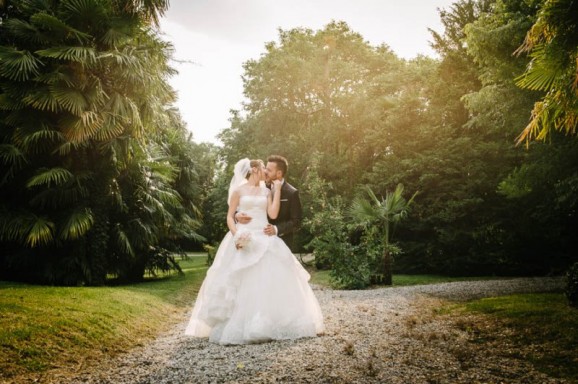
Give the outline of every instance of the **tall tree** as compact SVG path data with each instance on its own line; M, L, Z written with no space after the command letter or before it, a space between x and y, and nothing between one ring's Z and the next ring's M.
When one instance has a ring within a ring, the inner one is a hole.
M170 161L153 163L159 157L167 157L157 140L173 123L168 108L175 98L174 92L166 83L173 70L167 65L173 48L161 39L152 27L169 4L165 0L131 1L66 0L57 2L23 0L9 3L0 28L0 166L2 174L0 240L4 249L0 260L5 275L25 278L71 284L102 284L108 272L117 270L120 262L109 253L113 242L122 242L125 255L130 255L136 243L155 244L160 233L145 233L151 229L134 220L131 238L116 219L121 212L148 218L148 223L159 230L164 226L160 221L171 217L169 210L180 205L180 198L171 185L176 172ZM132 199L137 205L127 204Z
M239 156L237 147L261 157L274 152L285 155L290 161L289 178L296 179L298 186L311 157L316 153L321 153L320 168L323 177L335 180L336 191L352 196L358 169L367 167L373 155L364 149L368 130L372 128L374 117L387 102L387 93L394 94L397 88L395 75L403 65L386 46L373 48L359 34L354 32L343 22L332 22L319 32L300 28L279 32L279 41L266 44L266 52L260 59L248 61L244 66L244 92L248 100L246 104L246 119L235 115L232 127L221 134L225 148L236 148L234 155ZM234 163L237 159L225 153L226 162Z
M578 121L578 2L571 0L546 0L541 6L535 22L528 31L524 43L516 50L519 54L528 52L531 58L526 70L518 79L517 83L521 88L545 92L544 96L534 104L531 121L522 132L519 138L519 142L535 139L544 140L554 131L558 131L573 135L577 135Z

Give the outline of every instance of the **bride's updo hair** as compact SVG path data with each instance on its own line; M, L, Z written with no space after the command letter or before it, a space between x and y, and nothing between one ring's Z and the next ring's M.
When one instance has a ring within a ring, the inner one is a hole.
M249 179L249 178L253 172L253 169L257 167L258 168L262 168L264 165L263 161L259 159L254 159L256 160L250 160L250 168L245 177L247 178L245 179Z

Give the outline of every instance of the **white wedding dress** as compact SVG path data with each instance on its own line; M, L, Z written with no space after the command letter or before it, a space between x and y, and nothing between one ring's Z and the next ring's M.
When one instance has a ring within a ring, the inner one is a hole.
M315 336L323 332L324 328L322 314L317 300L308 283L310 276L279 237L264 235L263 230L267 223L267 197L269 190L264 187L255 187L257 192L249 195L240 195L239 210L248 213L253 219L248 225L237 224L238 231L247 230L251 232L251 239L243 249L237 250L230 232L223 239L200 290L185 334L198 337L208 337L211 342L223 344L242 344L263 342L269 340L292 339Z

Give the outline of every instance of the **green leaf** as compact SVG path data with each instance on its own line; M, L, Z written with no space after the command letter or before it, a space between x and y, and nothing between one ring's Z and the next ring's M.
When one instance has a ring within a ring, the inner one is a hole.
M60 110L60 106L55 98L50 91L49 86L43 86L45 87L40 87L30 93L22 99L24 103L42 111L59 112Z
M19 165L23 164L26 160L25 156L16 146L9 144L0 144L0 160L6 165L12 166L15 165Z
M87 109L88 105L87 101L84 96L82 92L77 89L61 85L59 86L54 86L50 89L55 98L58 103L66 110L77 116L81 116L84 110Z
M74 46L64 46L60 47L52 47L47 49L41 50L36 51L35 53L40 56L69 61L77 62L83 65L92 65L96 62L96 58L95 49L90 47Z
M58 18L42 11L31 16L30 20L32 24L42 30L47 30L52 35L56 35L62 39L68 39L73 38L80 44L88 42L93 37L90 35L80 31L70 26Z
M66 169L58 167L55 168L47 169L44 168L42 172L32 177L28 182L26 186L29 188L42 185L45 185L49 187L53 184L56 185L62 185L69 181L73 178L73 174Z
M78 238L86 234L91 228L94 223L94 218L92 212L89 208L78 208L73 211L69 215L63 225L60 231L60 237L64 240L73 240Z
M117 224L114 229L114 234L116 239L116 243L119 248L122 252L131 256L134 256L135 254L134 250L129 237L126 233L121 227L120 224Z
M23 103L19 102L16 98L11 97L7 94L3 93L4 94L0 94L0 110L8 111L13 110L21 109L23 107Z
M37 217L35 221L28 232L25 243L31 247L35 247L41 245L46 245L53 241L54 223L43 217Z
M29 152L35 153L45 148L46 146L63 141L63 137L61 133L55 130L51 129L40 129L24 136L23 135L22 143L22 147L26 149Z
M7 33L11 35L20 40L21 40L38 44L46 44L50 42L50 39L35 26L27 22L27 21L15 18L10 18L4 22L4 27Z
M0 46L0 76L5 77L11 80L20 81L24 81L30 79L39 74L39 67L44 64L30 52L25 50L16 50L16 49L4 46Z

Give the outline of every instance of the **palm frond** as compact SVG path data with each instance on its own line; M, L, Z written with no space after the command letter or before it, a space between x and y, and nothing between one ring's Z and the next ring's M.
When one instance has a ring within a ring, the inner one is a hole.
M24 50L19 50L5 46L0 46L0 76L16 81L24 81L30 79L39 74L39 67L43 65L43 63L35 57L31 52Z
M48 31L54 36L60 39L67 40L73 39L77 42L81 44L88 42L92 37L91 35L80 31L67 24L60 19L46 12L38 12L30 17L30 22L41 30L44 31Z
M60 106L58 102L54 96L50 91L49 86L42 86L44 87L39 87L25 96L22 100L25 104L33 107L41 111L60 112Z
M30 206L45 209L49 208L55 210L66 209L71 206L75 206L80 203L84 202L88 196L88 189L83 185L78 184L64 188L49 188L38 192L29 201Z
M102 126L103 121L101 116L95 112L91 111L84 111L79 117L71 116L65 117L60 121L64 136L70 141L76 143L81 143L86 141L93 137Z
M123 123L123 119L119 117L109 113L103 113L104 121L102 127L96 133L94 137L97 140L102 141L106 141L111 140L120 136L124 133L125 127Z
M0 144L0 161L5 165L4 174L0 180L0 186L4 184L14 177L14 176L21 168L27 161L26 156L21 152L19 148L11 144Z
M139 18L146 22L150 23L158 27L160 18L169 7L169 0L114 0L113 3L118 9L124 13L139 15Z
M154 193L157 199L164 205L166 204L166 205L174 207L179 206L182 200L179 194L175 190L169 189L168 188L164 190L158 190Z
M23 108L24 104L17 99L14 98L5 93L1 93L3 94L0 94L0 110L8 111L17 110Z
M70 213L60 229L60 238L64 240L73 240L79 238L87 233L91 228L94 223L94 218L92 212L89 208L77 208Z
M357 196L352 202L348 210L348 215L351 217L364 223L368 223L378 219L377 211L375 207L371 202L364 198Z
M15 211L17 212L8 211L2 207L0 218L0 240L5 241L15 241L33 247L42 244L47 244L51 242L53 238L54 223L44 217L40 217L29 211Z
M155 233L154 227L146 223L140 219L134 219L129 221L127 235L131 240L131 244L135 245L141 248L147 247L151 244L157 243L158 239Z
M73 177L72 173L66 169L58 167L55 168L45 169L41 169L41 172L29 179L26 186L29 188L42 185L46 185L48 188L52 185L62 185L70 181Z
M13 241L21 243L31 247L48 244L53 241L54 223L48 219L28 211L9 211L4 207L0 207L0 241Z
M62 156L64 156L70 153L74 150L78 150L84 146L86 146L86 142L75 142L67 141L58 146L53 152L54 154L58 154Z
M124 68L128 69L132 71L138 70L142 68L141 64L138 58L134 54L133 49L126 48L122 51L112 50L101 53L97 56L99 61L105 59L110 61L119 68Z
M11 144L0 144L0 159L4 165L13 166L17 166L21 165L26 162L26 158L19 148Z
M35 78L35 81L47 84L55 84L59 83L64 84L69 87L73 87L75 85L72 74L66 72L63 67L59 69L49 72L41 74Z
M27 234L25 243L31 247L35 247L41 245L47 245L51 243L54 238L54 234L53 236L55 226L53 222L44 217L37 217L35 221L30 228Z
M19 40L39 44L47 44L52 40L46 34L42 32L35 26L24 20L16 18L10 18L4 22L3 26L7 33L11 35L15 38Z
M125 41L129 39L129 35L119 28L113 26L106 31L102 36L100 40L103 43L108 46L115 47L121 44Z
M78 62L84 66L88 66L93 65L96 61L96 56L95 49L90 47L76 46L64 46L60 47L53 47L41 50L35 52L38 56L68 61Z
M63 140L63 137L61 133L55 130L51 129L40 129L36 131L29 134L23 135L21 143L22 147L26 149L29 153L37 153L43 150L47 147L51 147L55 143L57 143Z
M98 0L68 0L62 3L62 13L63 17L74 22L75 25L91 26L100 25L107 17L103 2Z
M546 91L550 90L556 81L564 71L562 63L552 60L553 55L547 55L545 51L546 48L544 44L540 44L534 48L532 53L533 59L530 63L525 73L515 78L515 82L519 87L531 90L542 91Z
M126 232L122 229L121 225L117 223L114 227L113 233L116 241L116 244L121 251L125 254L129 255L133 257L135 256L135 252L129 237Z
M55 85L51 87L51 91L59 104L66 110L77 116L81 116L83 111L87 109L88 105L87 101L84 96L82 92L75 88L69 87L62 85Z

